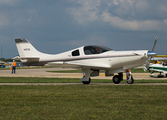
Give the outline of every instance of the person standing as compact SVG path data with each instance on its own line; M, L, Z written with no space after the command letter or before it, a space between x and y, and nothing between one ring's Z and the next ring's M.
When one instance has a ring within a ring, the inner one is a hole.
M14 59L13 61L12 68L12 75L14 73L15 74L16 67L16 63Z

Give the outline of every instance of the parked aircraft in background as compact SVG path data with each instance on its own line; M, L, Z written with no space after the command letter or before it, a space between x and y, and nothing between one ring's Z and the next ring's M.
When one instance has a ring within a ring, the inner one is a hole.
M156 55L156 56L152 58L150 63L154 63L154 64L158 62L156 61L160 61L167 62L167 55Z
M0 61L0 68L5 68L7 66L13 65L12 64L2 61Z
M157 62L159 63L155 64L150 63L149 68L148 70L152 73L150 75L151 77L155 77L156 76L152 74L155 72L159 72L160 74L156 77L163 77L165 76L160 73L164 73L167 78L167 63L165 62ZM151 71L152 71L153 72L151 72Z
M155 52L146 50L121 51L115 51L109 48L102 46L95 45L83 46L63 53L57 54L48 54L42 53L36 50L27 39L15 39L15 41L19 54L20 55L12 59L18 59L26 66L56 66L67 67L80 68L85 73L82 79L80 80L85 84L89 84L91 81L90 77L99 76L99 71L101 70L105 70L105 75L106 77L110 76L114 76L112 81L116 84L119 84L123 79L123 74L124 70L130 69L143 65L147 60L147 63L150 62L151 57L153 57L157 55ZM128 77L127 82L129 84L133 84L134 81L132 76L130 72L130 77ZM113 74L117 73L117 75ZM155 43L154 46L155 48Z
M155 75L153 75L154 72L158 72L161 74L157 75L157 77L162 77L163 77L165 76L160 73L164 73L167 78L167 55L156 55L156 56L152 58L148 69L151 73L150 76L152 77L156 77Z

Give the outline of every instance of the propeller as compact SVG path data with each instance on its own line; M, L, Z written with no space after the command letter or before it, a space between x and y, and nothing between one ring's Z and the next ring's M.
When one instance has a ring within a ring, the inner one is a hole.
M152 49L153 52L158 39L158 37L156 36L153 48Z
M153 46L152 51L148 51L147 55L149 56L146 62L146 64L143 69L145 72L148 70L151 59L151 58L156 56L157 55L154 51L154 49L156 45L158 38L156 35L155 41Z

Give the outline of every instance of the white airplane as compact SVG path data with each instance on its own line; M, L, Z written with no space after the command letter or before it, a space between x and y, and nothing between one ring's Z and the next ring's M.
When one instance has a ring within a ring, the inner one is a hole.
M156 77L163 77L165 76L160 73L164 73L166 76L167 78L167 63L165 62L159 62L161 63L154 64L150 64L148 70L151 71L152 71L150 75L151 77L155 77L156 76L152 74L155 72L159 72L160 74Z
M121 51L115 51L109 48L102 46L93 45L87 46L83 46L63 53L57 54L48 54L42 53L36 50L27 39L15 39L15 41L19 54L20 55L12 59L18 59L26 66L56 66L69 67L78 68L82 69L82 70L84 74L83 79L82 77L80 81L82 81L84 85L85 84L89 84L91 81L90 77L99 76L99 71L101 70L105 70L105 75L106 77L110 76L114 76L112 81L116 84L119 84L123 79L123 74L124 70L131 69L142 65L151 57L153 57L157 55L155 52L146 50ZM128 77L127 82L129 84L133 84L134 81L132 76L130 72L130 77ZM117 73L117 75L113 74Z

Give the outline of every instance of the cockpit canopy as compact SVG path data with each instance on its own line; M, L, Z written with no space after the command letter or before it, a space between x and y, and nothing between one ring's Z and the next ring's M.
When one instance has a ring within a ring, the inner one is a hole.
M84 50L85 55L96 54L104 53L105 52L113 50L112 49L102 46L86 46L85 45Z

